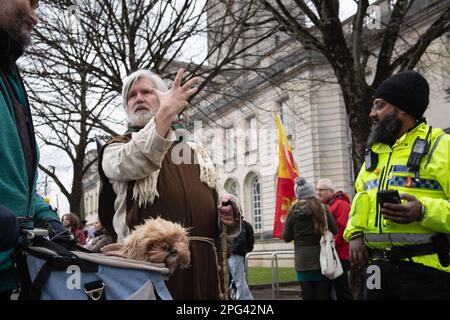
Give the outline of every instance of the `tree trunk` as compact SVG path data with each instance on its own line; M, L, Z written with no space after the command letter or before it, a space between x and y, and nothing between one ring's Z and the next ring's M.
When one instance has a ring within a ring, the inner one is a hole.
M73 177L72 188L69 201L70 205L70 210L81 218L81 211L82 189L83 168L84 158L84 154L85 148L82 147L83 151L79 150L79 154L77 150L77 157L74 164L74 173Z
M353 168L355 176L355 179L364 161L365 149L370 131L371 123L369 115L370 113L370 107L372 104L372 89L365 84L359 84L354 80L343 80L347 83L341 83L341 85L344 101L351 131L352 147L352 156Z

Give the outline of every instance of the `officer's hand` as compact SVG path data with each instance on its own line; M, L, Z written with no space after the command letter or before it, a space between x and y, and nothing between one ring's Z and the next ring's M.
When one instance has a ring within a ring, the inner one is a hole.
M362 236L349 241L349 256L351 265L356 267L365 268L368 264L368 252L366 247L364 243L364 237Z
M407 201L407 204L401 204L385 203L383 208L381 208L381 212L384 218L400 224L408 224L418 220L421 214L422 208L422 204L415 196L407 194L403 194L399 197Z
M220 217L220 221L225 225L228 226L235 226L238 222L234 220L233 211L233 207L229 204L224 206L223 204L229 201L233 201L229 195L224 195L220 201L219 204L218 208Z

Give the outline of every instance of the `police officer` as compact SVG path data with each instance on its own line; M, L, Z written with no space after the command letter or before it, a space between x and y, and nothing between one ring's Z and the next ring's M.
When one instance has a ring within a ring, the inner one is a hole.
M450 266L448 238L450 231L450 170L449 154L450 150L450 137L440 129L429 126L423 116L429 102L429 84L423 76L413 71L403 71L382 82L376 91L375 98L370 114L373 123L369 137L365 163L359 173L356 183L356 191L344 237L350 244L350 262L356 266L372 266L367 269L366 292L368 299L450 299ZM398 190L402 203L395 203L395 195L381 206L383 190Z

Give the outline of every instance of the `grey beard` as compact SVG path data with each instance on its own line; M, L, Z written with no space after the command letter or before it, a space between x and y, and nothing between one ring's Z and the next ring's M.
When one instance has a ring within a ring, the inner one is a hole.
M398 111L394 111L386 116L383 120L379 121L377 125L372 125L371 131L367 143L369 147L376 143L383 143L392 146L396 141L402 127L402 123L397 117Z
M155 116L155 114L151 112L147 112L143 113L141 112L137 114L132 114L127 112L128 121L132 126L143 127Z

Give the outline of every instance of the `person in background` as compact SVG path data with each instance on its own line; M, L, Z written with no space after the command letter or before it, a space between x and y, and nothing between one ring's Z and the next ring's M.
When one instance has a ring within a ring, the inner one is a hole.
M228 264L231 282L231 286L234 291L234 300L253 300L253 296L246 281L245 264L245 257L247 253L252 251L254 246L254 233L252 225L242 218L241 225L241 231L237 237L231 238L231 254L228 259Z
M95 229L94 225L88 225L86 231L86 243L84 247L87 248L90 244L94 238L95 237L94 235Z
M346 227L348 220L350 208L350 201L348 195L342 191L335 191L333 182L329 179L320 179L317 184L316 189L316 196L326 205L333 216L337 224L338 232L334 237L335 243L335 247L343 268L343 274L339 277L333 280L332 283L338 300L352 300L352 295L349 286L349 279L348 274L350 269L349 256L349 243L343 239L343 233Z
M87 220L81 220L80 227L80 228L83 232L86 240L88 237L88 231Z
M91 250L89 251L100 253L102 248L107 245L113 243L113 239L112 238L102 226L99 220L96 220L94 224L94 237L86 247L86 249Z
M66 213L68 214L64 214L61 218L64 228L72 234L78 239L78 243L81 245L85 245L86 243L86 239L84 233L80 228L80 220L78 216L73 213Z
M294 189L297 200L290 207L287 214L283 230L283 240L287 242L294 241L295 266L297 273L297 278L301 287L303 300L330 300L330 280L321 273L320 260L320 240L326 225L333 234L337 233L336 224L333 217L326 206L321 201L315 197L315 191L313 185L309 183L302 177L296 177Z

